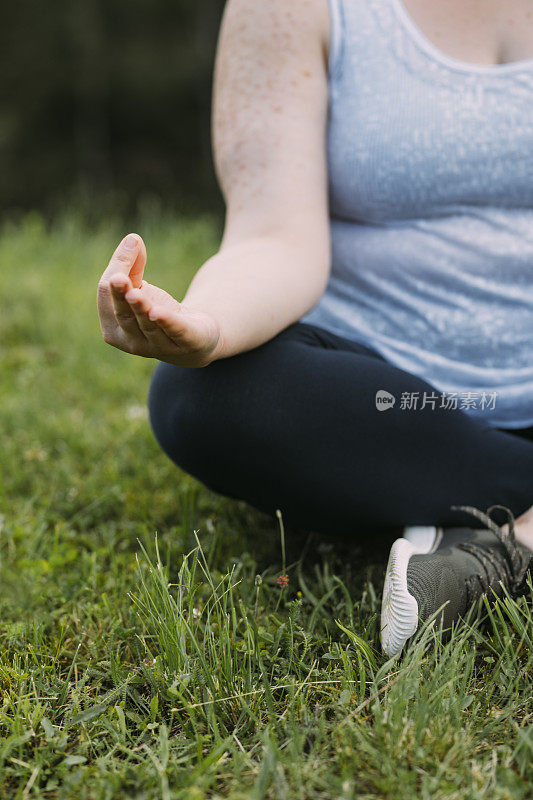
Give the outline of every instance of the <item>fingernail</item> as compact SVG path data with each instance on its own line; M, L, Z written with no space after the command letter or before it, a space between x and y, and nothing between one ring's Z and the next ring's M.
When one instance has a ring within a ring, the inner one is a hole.
M123 243L124 247L128 249L134 249L137 245L137 239L135 236L129 235L124 239Z

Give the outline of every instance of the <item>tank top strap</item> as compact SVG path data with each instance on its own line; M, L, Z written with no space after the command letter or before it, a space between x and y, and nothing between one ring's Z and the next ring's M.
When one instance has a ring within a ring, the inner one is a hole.
M391 23L393 15L392 0L328 0L331 32L328 69L330 81L333 86L342 77L344 62L348 59L353 63L363 63L369 51L375 52L376 48L383 50L383 57L387 58L389 34L387 28Z
M344 4L343 0L328 0L330 15L330 26L331 30L330 41L329 62L328 66L330 79L336 77L340 69L342 54L346 38L344 8Z

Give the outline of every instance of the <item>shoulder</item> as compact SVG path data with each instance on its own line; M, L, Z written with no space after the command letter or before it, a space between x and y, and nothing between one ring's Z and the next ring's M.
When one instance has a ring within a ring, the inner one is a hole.
M262 40L269 48L289 49L315 45L319 48L324 66L327 67L330 46L331 28L329 6L328 0L248 0L227 0L222 21L222 33L226 32L240 39L251 37L257 46Z

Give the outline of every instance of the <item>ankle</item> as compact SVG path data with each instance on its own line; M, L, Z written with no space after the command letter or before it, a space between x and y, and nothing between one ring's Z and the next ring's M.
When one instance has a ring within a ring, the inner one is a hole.
M517 519L515 526L515 533L517 541L532 551L533 551L533 516L530 509L528 512Z
M532 507L515 520L515 533L517 541L529 549L533 551L533 507ZM509 532L509 525L506 524L502 526L502 531Z

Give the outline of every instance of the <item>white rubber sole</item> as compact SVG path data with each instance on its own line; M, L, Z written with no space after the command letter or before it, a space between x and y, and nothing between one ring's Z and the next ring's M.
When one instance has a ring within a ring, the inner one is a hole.
M402 538L397 539L392 545L387 566L382 599L381 624L381 644L384 651L389 657L399 654L407 641L416 632L418 625L418 604L415 598L409 593L407 585L407 570L410 558L416 554L425 554L433 551L438 546L442 533L438 528L427 526L417 526L404 529Z

